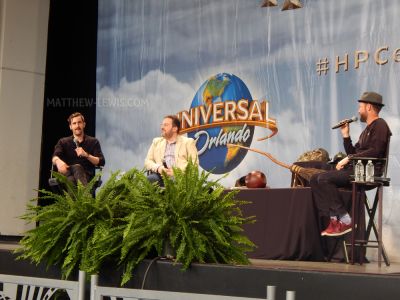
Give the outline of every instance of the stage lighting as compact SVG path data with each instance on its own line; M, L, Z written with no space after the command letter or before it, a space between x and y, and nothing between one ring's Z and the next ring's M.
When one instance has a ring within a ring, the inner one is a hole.
M300 1L298 0L285 0L282 7L282 11L295 9L302 8L302 5Z
M261 3L261 7L268 7L277 6L278 4L277 5L277 0L264 0L262 4Z

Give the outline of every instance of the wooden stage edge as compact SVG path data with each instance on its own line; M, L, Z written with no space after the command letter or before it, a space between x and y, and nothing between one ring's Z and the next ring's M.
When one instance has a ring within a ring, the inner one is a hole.
M175 264L169 260L159 260L153 263L146 258L136 269L132 278L124 288L140 289L145 283L145 289L154 290L217 295L266 299L266 285L277 286L277 300L284 299L286 291L296 291L296 300L335 300L339 299L354 300L398 299L400 292L400 263L395 263L388 267L383 265L379 268L376 262L369 263L362 265L350 265L345 263L271 260L251 259L251 265L194 264L186 271L181 271L181 264ZM17 245L0 244L0 274L57 279L61 277L59 268L55 266L48 268L42 264L34 265L27 261L16 260L11 250ZM100 286L119 287L122 273L114 264L103 267L100 273L99 282ZM71 276L70 280L77 280L77 273Z
M342 262L322 262L304 261L282 260L251 259L250 259L250 265L239 266L237 267L271 270L299 271L312 272L344 273L351 274L378 275L387 275L400 276L400 263L395 262L386 267L383 261L381 267L379 267L377 262L373 262L365 263L361 265L357 263L353 265ZM0 241L0 251L12 252L13 250L18 248L18 242L8 242Z
M378 263L376 262L365 263L361 265L359 264L347 264L343 262L320 262L302 261L272 260L250 259L252 267L264 269L286 270L301 271L319 272L342 273L353 274L376 275L389 275L400 276L400 263L393 263L389 266L386 266L383 262L381 267L378 267Z

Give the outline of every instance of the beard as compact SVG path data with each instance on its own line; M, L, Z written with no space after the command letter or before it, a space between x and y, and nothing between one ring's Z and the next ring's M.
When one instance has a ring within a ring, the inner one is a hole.
M162 136L167 139L171 137L172 136L172 132L168 131L164 131L163 133L162 131Z
M83 134L83 130L81 129L78 129L74 130L74 135L77 136L82 136Z
M360 118L361 123L362 122L366 122L367 118L366 114L359 114Z

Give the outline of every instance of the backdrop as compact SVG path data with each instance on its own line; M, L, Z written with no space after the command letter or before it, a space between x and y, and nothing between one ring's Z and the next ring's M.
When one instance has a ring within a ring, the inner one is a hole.
M133 167L142 168L145 156L153 138L160 135L160 125L163 116L189 110L191 106L206 105L207 95L212 99L209 104L244 98L249 100L268 101L268 120L276 120L277 135L261 142L256 140L272 133L268 126L247 126L249 137L239 142L271 153L284 162L293 163L303 152L320 147L325 148L332 158L337 151L344 151L340 131L330 129L337 121L357 114L359 98L364 91L375 91L383 94L385 106L381 114L387 121L393 133L391 141L389 175L392 179L392 186L385 189L384 218L384 238L392 260L400 261L400 230L399 174L399 103L400 42L398 28L398 17L400 13L400 2L395 0L303 0L303 8L289 11L281 11L280 7L262 8L261 1L233 0L206 1L164 0L99 0L96 120L96 135L100 139L106 158L105 178L114 170L127 170ZM214 143L209 142L207 150L200 157L202 167L218 166L213 178L221 178L224 171L230 173L220 181L226 186L233 186L236 179L253 170L261 170L267 175L269 187L289 187L290 173L258 154L249 152L229 153L222 135L228 131L237 132L244 127L214 127L203 134L202 147L206 144L206 136L215 136ZM355 123L351 125L351 138L356 142L365 124Z

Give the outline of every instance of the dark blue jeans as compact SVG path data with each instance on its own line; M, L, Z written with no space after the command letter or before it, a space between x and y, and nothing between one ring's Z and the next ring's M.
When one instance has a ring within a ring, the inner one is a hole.
M347 169L339 170L334 170L328 171L324 173L316 174L310 179L310 184L312 191L314 202L319 211L321 216L339 216L343 215L347 213L338 190L338 188L351 188L350 175L354 173L352 168Z

